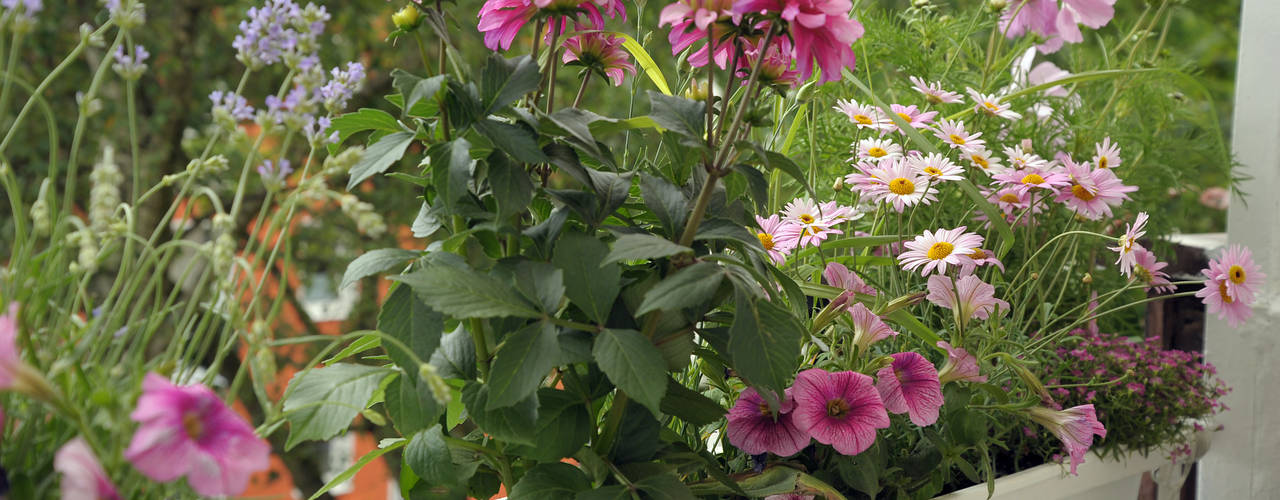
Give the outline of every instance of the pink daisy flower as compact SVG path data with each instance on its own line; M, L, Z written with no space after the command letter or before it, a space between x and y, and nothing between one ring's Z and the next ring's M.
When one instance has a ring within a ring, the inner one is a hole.
M736 14L760 13L775 14L787 23L791 38L794 42L794 56L801 80L807 80L812 76L815 59L822 73L819 84L842 79L842 68L854 69L856 59L851 45L863 36L864 28L859 22L849 17L852 6L850 0L740 0L734 4L733 9Z
M940 384L956 381L977 382L985 382L988 377L980 375L978 362L975 356L962 348L951 346L947 341L938 341L936 345L947 352L948 357L943 366L938 372Z
M1050 166L1048 161L1042 158L1021 145L1013 145L1015 146L1005 147L1003 151L1008 159L1011 168L1019 170L1031 168L1032 169L1044 169Z
M801 80L797 70L792 69L792 60L793 47L791 41L784 37L775 37L768 48L766 48L757 78L765 85L776 87L791 88L800 84ZM747 42L744 48L744 57L740 58L736 74L740 78L744 79L749 78L752 69L760 57L760 44L764 43L762 39L755 42Z
M992 153L985 148L975 148L971 151L965 152L963 156L975 167L981 169L989 175L1006 171L1006 167L1001 163L1001 159L992 155Z
M913 89L925 96L927 101L932 104L955 103L963 101L960 94L943 89L940 82L928 83L919 77L911 76L909 78L913 85Z
M935 136L947 144L953 149L958 149L966 153L979 150L985 146L985 140L981 139L982 132L970 133L965 130L963 121L952 121L944 118L936 124Z
M1120 166L1122 162L1120 155L1120 149L1118 145L1111 143L1110 137L1105 137L1103 142L1095 145L1095 154L1091 160L1098 168L1103 169L1115 168Z
M636 70L630 61L629 53L622 47L624 39L602 32L589 32L568 38L564 43L565 52L562 57L562 62L579 64L604 75L616 86L621 86L627 72L635 74Z
M799 372L793 385L795 404L794 416L797 426L821 443L830 445L838 452L845 455L855 455L867 449L876 439L876 429L889 428L890 422L883 403L869 376L851 371L832 373L816 368Z
M864 105L853 99L845 99L843 100L837 100L834 108L847 116L850 121L859 129L864 128L884 132L892 128L892 121L887 118L880 110L870 105Z
M1014 112L1008 103L1003 102L1002 98L993 94L983 94L972 88L965 88L968 94L975 104L974 107L975 112L984 114L988 116L1002 118L1008 120L1017 120L1022 118L1021 114Z
M1153 289L1158 293L1172 293L1177 289L1169 280L1168 274L1161 270L1169 264L1163 262L1159 262L1154 253L1144 248L1136 248L1134 252L1135 258L1134 273L1138 280L1146 284L1144 291L1149 291Z
M1112 171L1107 169L1091 169L1089 163L1076 164L1068 157L1064 157L1063 162L1068 174L1071 184L1061 190L1055 201L1064 203L1077 213L1091 220L1096 220L1112 216L1111 207L1118 206L1129 198L1126 193L1137 191L1137 187L1124 185Z
M756 234L759 241L776 265L782 265L791 251L799 241L790 237L799 233L784 232L784 224L777 214L772 214L769 218L765 219L757 215L754 217L760 229Z
M1108 247L1114 251L1118 252L1118 259L1116 262L1120 267L1120 272L1127 277L1132 277L1132 269L1136 262L1136 258L1135 249L1140 249L1144 248L1136 241L1145 234L1145 225L1148 219L1148 215L1144 212L1140 212L1137 216L1134 223L1127 225L1125 233L1117 238L1118 247Z
M892 353L893 363L878 370L876 386L886 410L896 414L907 413L911 422L919 426L927 426L935 423L944 400L938 374L933 364L920 354L914 352Z
M901 146L890 140L878 138L869 138L861 140L857 143L854 149L855 157L860 160L878 161L886 159L894 159L903 157Z
M874 296L878 293L876 289L866 284L858 275L842 264L835 262L829 262L824 270L823 275L827 283L831 286L844 289L847 293L862 294Z
M954 229L939 229L935 232L926 230L923 235L917 237L912 241L905 242L904 246L909 250L899 255L898 260L905 270L912 271L922 267L921 274L927 276L936 269L938 273L945 273L947 265L960 265L962 256L969 254L982 245L983 237L974 233L967 233L965 225Z
M785 391L778 410L775 413L753 387L743 390L727 417L726 437L731 444L749 454L755 455L770 453L783 457L793 455L809 444L810 436L799 429L794 422L794 414L795 402L791 394L791 389Z
M1226 292L1233 300L1249 304L1255 301L1255 294L1265 276L1252 258L1251 252L1248 248L1238 245L1231 245L1219 259L1210 261L1207 276L1225 279Z
M963 168L955 164L947 157L938 153L932 153L924 156L912 156L908 157L908 162L917 171L929 177L932 181L935 184L948 180L963 180Z
M843 234L842 230L832 229L834 225L843 221L839 214L833 214L825 213L818 204L807 198L799 198L788 203L783 209L784 227L780 230L782 238L793 239L797 242L795 246L800 247L819 244L832 234Z
M904 106L896 103L890 105L891 112L902 118L907 124L913 128L920 129L927 128L937 115L937 111L922 112L914 105ZM891 122L893 130L901 132L898 128L896 124Z
M962 260L959 276L963 276L973 274L977 267L988 265L993 265L999 268L1001 272L1005 271L1003 264L997 257L995 253L984 249L978 248L971 253L965 256L966 258Z
M995 297L995 290L993 286L984 282L975 275L969 274L953 282L951 278L943 275L932 275L928 281L928 293L926 299L938 306L953 310L962 323L972 318L987 319L991 313L998 311L1002 316L1011 309L1008 303Z
M1091 403L1062 410L1054 410L1042 407L1034 407L1029 409L1029 415L1032 420L1046 428L1061 440L1070 458L1070 468L1072 474L1076 474L1077 466L1084 462L1084 456L1092 445L1094 434L1106 438L1106 428L1097 420L1095 409Z
M1248 320L1252 315L1251 304L1233 298L1226 287L1230 279L1225 277L1214 278L1210 277L1205 283L1203 289L1199 290L1196 294L1206 306L1208 313L1218 315L1219 319L1225 319L1232 328L1238 327ZM1201 272L1209 276L1210 270L1206 269Z
M871 345L881 340L898 335L896 331L892 330L879 316L875 314L863 304L856 301L848 310L851 316L854 327L854 343L858 348L858 353L865 353Z
M874 201L885 201L891 204L895 210L901 213L907 208L919 204L927 205L936 199L937 189L933 187L931 179L917 171L908 160L901 159L894 159L880 162L878 166L869 172L872 181L867 184L871 189L867 192Z
M62 474L61 487L61 498L68 500L120 500L121 497L93 452L81 436L77 436L59 448L54 457L54 469Z
M1007 187L1012 187L1020 193L1029 193L1034 190L1047 190L1056 193L1057 189L1070 184L1070 179L1067 174L1054 170L1046 169L1028 168L994 175L992 176L993 180L1003 183Z
M143 393L130 417L140 424L124 454L125 458L150 479L166 483L185 475L192 489L203 496L233 496L243 492L252 473L267 468L270 446L255 434L253 428L231 409L210 389L202 385L178 386L161 376L149 372L143 382Z

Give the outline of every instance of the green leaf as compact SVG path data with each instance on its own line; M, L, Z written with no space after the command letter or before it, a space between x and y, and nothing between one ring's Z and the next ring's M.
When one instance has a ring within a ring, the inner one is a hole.
M444 85L445 75L438 75L426 78L422 78L400 69L396 69L391 72L394 87L400 91L403 101L401 105L402 111L402 116L425 116L414 111L424 111L427 109L415 110L415 105L424 99L434 99Z
M536 318L542 315L537 309L519 296L512 286L467 268L459 268L447 265L435 265L393 278L409 285L425 303L433 309L458 319L500 317L506 316Z
M648 91L651 103L650 117L660 126L670 131L698 141L702 140L705 133L706 103L689 99Z
M885 317L889 319L905 328L918 336L930 347L934 347L941 338L926 325L912 315L908 309L898 309Z
M348 265L339 288L344 288L357 281L369 276L401 267L408 261L419 256L418 252L395 248L383 248L366 252L355 259Z
M658 474L643 478L635 482L636 487L653 500L697 500L688 487L676 476L672 474Z
M518 291L530 302L539 305L542 312L548 315L554 315L559 309L565 293L562 270L546 262L527 260L520 258L510 258L500 261L493 271L494 275L508 282L514 282Z
M743 164L739 164L734 167L734 170L742 174L747 181L751 197L754 202L756 207L759 212L765 212L768 202L769 182L759 170L749 165Z
M400 341L412 350L412 355L403 351L399 346L388 344L386 350L391 359L408 373L410 377L416 380L418 369L414 356L423 361L429 360L439 345L444 326L443 317L440 313L433 310L414 294L411 287L400 285L391 291L384 303L378 317L378 330Z
M323 487L313 494L308 500L316 500L335 487L349 480L367 465L382 455L405 446L409 441L401 438L388 443L386 439L380 445L380 447L367 453L345 470L326 483Z
M516 484L511 490L510 500L563 500L571 498L579 492L588 490L591 486L580 469L570 464L557 462L537 465L528 471Z
M285 447L287 451L306 439L326 440L347 429L357 414L367 407L369 401L384 379L391 371L384 368L351 364L338 364L299 372L290 380L288 393L283 406L284 414L290 425L290 431Z
M673 379L668 378L667 391L661 402L662 413L670 414L696 426L703 426L720 421L728 411L721 405L700 393L686 387Z
M772 170L779 170L796 180L814 199L818 199L816 192L809 183L805 174L801 167L787 156L773 151L766 150L758 144L748 141L740 141L738 144L739 148L752 150L756 158L762 163L765 168Z
M538 88L541 78L536 62L527 55L509 59L503 58L499 53L492 53L486 61L481 71L480 90L485 115L495 112Z
M616 263L601 264L609 252L608 246L597 238L579 233L569 233L562 235L555 247L552 263L563 271L565 293L571 302L589 316L598 324L604 324L620 291L621 270Z
M360 337L336 354L322 361L321 363L327 365L340 361L365 351L379 347L381 344L381 337L372 334Z
M721 266L714 262L704 261L681 269L665 278L646 293L644 300L634 314L638 317L654 310L675 310L700 304L713 296L720 285L725 273Z
M612 35L623 38L623 46L636 60L643 69L645 73L654 84L656 88L664 94L671 95L672 93L660 68L639 42L627 34L619 32L613 32Z
M588 175L596 192L599 205L599 211L594 221L598 224L610 215L627 201L631 186L632 174L619 174L587 168Z
M494 410L488 410L489 386L475 382L468 382L463 391L462 399L469 415L482 430L496 439L512 443L532 445L538 417L538 399L535 394L513 406Z
M595 489L579 492L574 498L574 500L631 500L632 498L630 491L626 486L620 485L611 485Z
M597 335L593 349L593 354L601 369L615 385L649 409L656 415L661 413L661 400L667 390L665 362L656 347L638 331L632 330L607 329Z
M564 108L546 116L550 121L569 135L570 142L588 153L592 156L606 163L612 163L613 159L610 155L606 155L593 135L591 128L591 123L612 121L599 115L577 108Z
M546 375L556 364L559 351L558 333L552 324L537 321L509 334L498 347L487 384L490 390L486 409L491 410L511 406L529 397L540 385Z
M428 387L415 376L411 377L406 374L395 378L386 388L385 403L389 415L397 430L403 435L410 435L435 423L445 411L445 407L438 401Z
M689 201L683 190L660 177L646 174L641 176L640 187L645 205L659 220L669 235L675 236L681 234L690 210Z
M519 123L514 124L502 122L487 118L473 124L475 130L490 140L496 148L525 163L544 163L549 160L539 147L537 134L526 125Z
M655 259L692 251L690 248L650 234L625 234L618 237L614 243L611 251L605 258L602 265L625 260L638 260Z
M535 188L527 171L500 152L494 152L488 158L488 179L498 211L498 217L500 221L506 221L516 214L522 213L532 200Z
M456 210L457 204L460 200L468 196L468 184L471 179L474 162L470 154L471 144L463 138L457 138L451 141L432 145L427 152L430 163L432 181L436 189L437 195L435 202L437 206L443 206L451 213Z
M361 182L376 174L384 172L391 166L402 158L407 148L414 141L414 134L410 132L398 131L384 136L366 150L358 163L351 168L347 189L351 190Z
M736 307L734 319L730 329L729 350L736 369L745 380L754 386L771 390L780 395L797 368L801 341L807 335L804 327L785 309L767 300L755 300L739 292L736 296Z
M713 240L736 241L760 252L765 251L757 236L748 231L745 227L731 220L722 218L708 218L701 223L694 239L698 241Z
M369 108L362 108L357 111L344 114L333 119L331 123L330 129L339 133L338 145L344 142L351 136L362 131L370 131L390 133L407 131L394 116L381 110Z
M735 477L739 486L750 498L754 498L791 493L797 491L797 482L800 472L793 468L782 466L775 466L758 473L749 473ZM727 486L719 482L712 482L708 480L690 486L691 491L700 496L719 495L730 495L736 493Z
M903 237L895 235L879 235L877 236L859 236L837 239L830 239L822 242L822 249L834 249L857 248L873 247L892 244L902 241ZM797 257L806 257L818 253L819 249L816 247L810 247L802 250L796 253Z
M476 355L474 342L468 331L467 332L460 323L453 331L442 336L440 346L432 356L429 362L435 367L441 377L467 380L475 377L476 369Z
M515 452L521 456L544 462L553 462L576 453L588 442L593 424L580 395L550 388L542 388L538 390L539 403L537 429L534 435L535 445L517 448Z
M457 468L452 460L450 452L442 434L441 427L437 424L414 434L405 448L403 458L413 472L427 484L451 484L457 481Z

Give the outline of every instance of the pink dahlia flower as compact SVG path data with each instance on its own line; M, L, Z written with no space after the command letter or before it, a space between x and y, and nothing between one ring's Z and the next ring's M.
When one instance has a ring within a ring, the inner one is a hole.
M565 51L562 58L563 63L576 63L601 73L608 77L615 86L621 86L627 72L635 74L636 70L634 66L630 61L630 55L622 46L624 40L611 34L600 32L589 32L568 38L564 43Z
M178 386L159 375L149 372L143 382L143 392L131 417L140 424L123 456L147 477L160 482L169 482L185 475L192 489L204 496L233 496L243 492L252 473L268 467L270 446L255 434L253 428L231 409L211 390L203 385Z
M857 21L849 18L852 5L849 0L743 0L735 3L733 9L736 14L760 13L777 14L780 19L787 21L791 37L795 45L794 55L801 80L806 80L812 75L815 58L822 72L820 83L842 79L841 70L846 67L851 70L855 67L856 58L851 46L864 35L864 27Z
M550 18L545 36L546 42L550 44L553 27L558 34L568 33L570 20L575 19L580 15L586 15L586 28L595 30L604 29L604 17L619 17L626 18L625 7L621 0L488 0L479 11L479 21L477 29L484 34L484 44L491 50L508 50L519 31L530 21L542 16Z
M881 398L869 376L851 371L832 373L816 368L799 372L792 387L795 400L794 418L797 426L821 443L830 445L838 452L845 455L855 455L865 450L875 442L876 430L889 427L890 421Z
M774 412L754 388L747 388L740 395L734 406L727 415L726 436L731 444L747 453L754 455L770 453L783 457L793 455L809 444L810 436L796 427L793 418L793 410L795 405L790 388L785 392L778 411Z
M793 57L793 49L792 44L787 38L775 38L764 51L763 58L757 79L765 85L786 88L796 87L801 82L798 70L792 69ZM739 61L739 66L736 72L737 77L743 79L749 78L750 74L756 63L762 57L760 47L764 39L754 42L746 42L743 56Z
M896 414L907 413L911 422L919 426L927 426L935 423L944 400L938 373L932 363L918 353L912 352L892 354L893 362L879 370L877 377L876 388L880 395L886 410Z
M795 236L791 233L783 234L784 224L777 214L772 214L769 218L765 219L757 215L755 219L759 227L756 235L759 241L776 265L782 265L791 251L798 242L796 238L787 236Z
M835 262L829 262L824 270L823 276L829 285L835 287L844 289L848 293L855 293L869 295L873 296L877 295L877 290L864 282L858 275L842 264Z
M1072 474L1076 474L1077 466L1084 462L1084 456L1092 445L1094 434L1106 438L1106 428L1097 420L1095 409L1091 403L1062 410L1054 410L1042 407L1034 407L1029 410L1029 415L1032 420L1046 428L1061 440L1070 458L1070 469Z
M1129 198L1127 194L1138 190L1137 186L1128 186L1123 184L1113 171L1105 168L1091 169L1089 163L1077 164L1067 157L1063 159L1070 181L1070 186L1064 186L1055 201L1062 202L1079 214L1091 220L1096 220L1112 216L1112 207L1118 206Z
M1006 314L1010 308L1010 304L995 297L993 286L984 282L972 273L953 282L950 277L943 275L934 275L929 277L927 300L939 306L955 311L962 322L974 317L985 320L998 309L1000 315Z
M54 469L62 474L61 487L61 499L66 500L121 500L120 496L93 452L82 437L78 436L59 448L54 457Z
M942 384L955 381L978 382L985 382L988 378L980 374L979 366L976 357L961 347L954 347L945 341L938 341L936 345L946 351L948 356L942 367L938 372L939 380Z
M681 0L664 7L660 13L659 26L672 25L667 39L672 46L672 54L675 55L696 44L706 42L709 37L717 41L712 55L712 47L705 44L689 56L688 61L692 67L702 67L712 60L721 68L725 68L728 60L734 48L732 43L721 41L728 32L725 23L738 21L733 13L731 0Z
M848 308L854 325L854 343L858 348L860 353L865 353L871 345L881 340L898 335L896 331L892 330L879 316L875 314L862 303L855 303Z
M923 267L921 271L922 276L927 276L936 269L938 273L945 273L948 264L960 266L962 257L971 253L982 245L983 237L974 233L967 233L965 225L954 229L939 229L935 232L926 230L923 235L917 237L912 241L903 243L908 250L899 255L898 260L905 270L911 271Z
M1108 247L1112 250L1117 252L1119 256L1116 264L1120 265L1120 272L1127 277L1132 277L1132 269L1136 261L1136 257L1135 250L1144 248L1138 243L1138 239L1145 235L1145 225L1148 219L1148 213L1142 212L1137 215L1134 223L1127 225L1126 232L1117 239L1118 243L1118 247Z

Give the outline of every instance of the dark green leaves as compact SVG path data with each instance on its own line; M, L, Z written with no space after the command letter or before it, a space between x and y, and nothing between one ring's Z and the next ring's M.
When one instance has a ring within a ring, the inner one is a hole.
M490 119L482 119L473 124L474 129L490 140L496 148L505 152L520 161L528 163L541 163L549 161L539 147L537 135L531 128L521 123L512 124Z
M524 211L532 199L535 188L528 173L521 165L512 162L510 158L499 152L495 152L488 157L489 175L489 181L498 210L498 219L505 221L513 215Z
M366 179L376 174L384 172L392 165L403 157L405 151L412 142L414 137L413 132L399 131L384 136L366 150L357 164L350 170L350 178L347 188L350 190Z
M558 334L554 326L544 322L535 322L528 325L508 335L498 348L488 382L489 396L486 409L491 410L513 405L529 397L540 385L544 377L556 364L559 354Z
M541 79L536 62L526 55L507 60L495 52L489 56L481 72L480 93L485 115L490 114L515 101L524 95L537 89Z
M395 378L386 388L385 403L389 415L397 430L403 435L408 435L434 424L444 412L446 408L434 396L424 382L418 380L415 369L415 376L409 376L405 374Z
M705 132L706 106L704 102L696 101L680 97L670 96L657 92L649 91L651 106L650 116L658 125L666 129L692 139L702 140Z
M290 432L285 449L291 449L299 443L309 439L324 440L329 439L347 428L358 413L364 409L385 376L391 373L389 369L351 364L338 364L301 372L292 378L289 384L289 391L283 407L285 416L290 424Z
M661 402L663 413L673 415L691 424L698 426L707 425L719 421L728 411L714 401L699 393L686 387L672 379L668 378L667 385L667 391Z
M593 355L601 368L615 385L656 414L660 414L660 403L667 389L665 363L661 354L650 341L637 331L608 329L597 335L593 349Z
M563 271L565 293L571 302L599 324L603 324L607 319L613 304L619 292L621 273L618 265L614 263L601 265L609 251L609 247L596 238L578 233L570 233L562 236L556 246L552 263Z
M401 92L402 100L402 116L412 115L417 116L424 116L420 113L426 108L414 110L415 105L425 99L434 99L442 88L445 81L445 75L438 75L427 78L422 78L400 69L396 69L391 72L394 87Z
M463 402L470 416L483 431L498 439L513 443L533 445L533 438L536 428L538 409L538 400L535 395L521 401L512 406L495 410L488 410L489 386L470 381L463 390Z
M412 350L412 355L401 348L389 342L384 346L391 358L408 373L410 377L416 380L418 367L413 356L424 362L429 360L439 345L443 328L443 318L441 314L433 310L414 294L410 286L399 285L391 292L383 305L378 317L378 329L400 341Z
M648 175L642 175L640 185L642 194L646 207L657 217L669 234L673 236L681 234L686 219L690 211L689 200L681 189L660 177Z
M411 259L417 257L418 253L413 251L394 248L387 248L368 251L355 259L348 265L339 288L344 288L357 280L402 266Z
M577 492L590 489L590 485L586 477L581 470L572 465L564 463L549 463L539 465L529 470L511 490L511 500L562 500L573 498Z
M364 131L372 131L376 134L384 134L405 131L404 127L400 124L396 118L390 114L380 110L368 108L362 108L355 112L347 113L333 119L330 129L339 133L339 145L352 135Z
M427 484L451 484L457 481L457 467L453 462L439 425L435 425L414 435L404 450L403 458L416 475Z
M800 345L805 333L804 327L785 309L766 300L749 298L746 294L737 293L735 317L730 329L729 352L740 375L753 386L769 389L780 395L797 367Z
M426 304L432 308L455 318L483 318L508 316L538 318L541 314L536 307L520 297L511 286L492 277L470 269L441 264L428 267L394 278L409 285Z
M427 152L431 167L431 178L437 193L435 204L444 207L450 213L456 211L459 201L468 196L468 183L471 178L474 161L470 155L471 144L461 137L449 142L432 145Z
M612 263L624 260L634 260L655 259L692 251L689 247L683 246L662 238L648 234L626 234L619 237L613 244L613 248L603 261L605 263Z
M650 311L679 309L702 303L713 295L719 287L725 274L721 266L713 262L701 262L677 271L646 292L644 300L636 311L636 316L640 316Z

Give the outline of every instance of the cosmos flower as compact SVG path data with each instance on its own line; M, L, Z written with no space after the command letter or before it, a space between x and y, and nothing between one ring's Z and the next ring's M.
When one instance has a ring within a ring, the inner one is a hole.
M1068 157L1063 157L1064 164L1071 182L1069 186L1064 186L1055 200L1064 203L1077 213L1091 220L1097 220L1112 216L1112 207L1118 206L1129 198L1126 193L1137 191L1138 187L1124 185L1112 170L1102 168L1092 169L1089 163L1076 164Z
M821 443L830 445L838 452L845 455L855 455L865 450L874 443L877 429L889 427L890 421L880 396L870 376L852 371L832 373L815 367L801 372L797 375L792 388L795 400L794 420L797 426Z
M975 112L984 114L988 116L1002 118L1008 120L1017 120L1022 118L1022 114L1012 111L1011 106L998 96L990 94L983 94L972 88L965 88L968 94L975 104L974 107Z
M967 233L965 225L954 229L939 229L935 232L927 230L912 241L905 242L904 246L909 250L899 255L898 260L905 270L912 271L922 267L921 274L925 277L935 270L939 273L945 273L947 265L960 265L962 256L969 254L982 245L983 237L974 233Z
M913 89L925 96L927 101L932 104L957 103L962 101L960 94L943 89L940 82L928 83L919 77L911 76L909 78L913 85Z
M564 43L565 52L562 57L562 63L576 63L607 76L614 86L621 86L627 72L635 74L636 70L630 59L629 53L622 47L624 40L611 34L600 32L589 32L567 38Z
M1010 304L995 297L995 290L993 286L984 282L975 275L970 274L953 281L949 276L935 275L929 277L927 300L941 307L953 310L962 323L972 318L987 319L991 313L998 311L1002 315L1007 314L1010 309Z
M1077 466L1084 462L1084 456L1091 446L1094 434L1106 438L1106 428L1097 420L1095 409L1091 403L1062 410L1054 410L1042 407L1033 407L1028 410L1028 415L1032 420L1046 428L1061 440L1070 458L1070 469L1072 474L1076 474Z
M822 73L819 84L842 79L841 69L854 69L856 58L851 45L864 35L864 28L859 22L849 17L852 6L850 0L740 0L734 3L733 9L736 14L763 13L774 15L787 22L790 37L794 42L794 57L801 80L808 80L812 74L815 60Z
M948 342L939 340L936 345L946 351L948 356L942 368L938 370L940 384L956 381L977 382L985 382L987 377L981 375L976 357L963 348L951 346Z
M944 400L938 374L934 366L924 357L914 351L891 354L894 362L878 370L876 386L886 410L896 414L907 413L911 422L919 426L927 426L935 423Z
M965 130L964 121L952 121L944 118L936 124L935 136L947 144L953 149L958 149L966 153L979 150L985 146L985 140L981 138L982 132L970 133Z
M1108 247L1119 254L1116 262L1120 267L1120 272L1127 277L1132 277L1132 269L1136 262L1136 255L1133 250L1144 248L1136 241L1145 234L1145 225L1148 219L1148 215L1144 212L1140 212L1137 216L1134 223L1127 225L1125 233L1117 238L1118 247Z
M66 500L120 500L121 497L92 450L81 436L77 436L59 448L54 457L54 469L62 475L61 484L61 499Z
M793 412L795 405L790 389L784 392L778 411L774 412L754 388L748 388L742 391L727 417L726 437L731 444L745 452L754 455L769 453L784 457L796 454L810 443L810 436L795 426Z
M767 219L755 216L759 231L755 233L759 241L776 265L782 265L785 261L787 256L798 241L780 236L783 226L783 222L777 214L773 214Z

